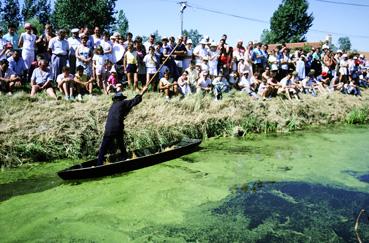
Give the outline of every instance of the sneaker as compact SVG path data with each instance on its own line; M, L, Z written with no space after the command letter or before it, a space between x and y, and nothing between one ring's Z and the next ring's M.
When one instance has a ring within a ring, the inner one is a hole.
M76 98L77 101L82 101L82 97L80 93Z
M69 95L68 97L67 95L63 98L68 101L69 99Z
M70 101L74 101L75 100L74 96L70 96L69 99Z

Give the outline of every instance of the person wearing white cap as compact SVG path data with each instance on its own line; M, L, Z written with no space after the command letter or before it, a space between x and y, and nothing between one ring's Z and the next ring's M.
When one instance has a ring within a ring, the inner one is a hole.
M25 23L24 28L25 28L25 32L21 34L19 39L18 46L23 49L22 50L22 57L25 63L27 69L29 70L32 64L32 63L35 59L35 55L36 39L37 39L36 35L32 33L32 27L30 23Z
M76 66L76 51L77 47L81 44L81 41L79 37L79 30L78 28L74 28L71 30L72 36L68 38L69 48L69 58L70 72L71 74L75 74Z
M186 42L186 53L185 57L183 61L183 68L185 71L188 67L189 68L191 62L193 58L193 47L192 45L193 43L191 39L188 39Z
M208 56L208 51L206 47L207 41L204 39L202 39L199 45L195 47L193 54L194 54L196 62L196 64L200 65L202 62L202 60L203 58Z
M349 65L348 56L346 53L342 55L342 59L341 59L339 64L340 66L339 71L340 75L340 79L339 80L344 83L348 82L348 71Z
M217 44L214 42L213 41L210 45L209 56L209 63L208 61L209 71L210 76L212 79L215 78L218 74L218 61L220 54L220 53L217 49Z

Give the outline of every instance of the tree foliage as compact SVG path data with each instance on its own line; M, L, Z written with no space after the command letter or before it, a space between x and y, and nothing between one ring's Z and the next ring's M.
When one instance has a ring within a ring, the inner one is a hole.
M199 30L190 29L189 31L185 30L183 31L183 35L188 37L188 39L191 39L193 43L193 45L194 47L198 45L198 44L201 40L203 37L204 36L197 31Z
M128 19L127 19L123 10L119 10L117 15L116 22L116 23L113 28L113 31L119 32L122 36L126 36L127 33L129 28L129 24Z
M18 0L5 0L1 2L0 10L0 14L1 24L3 27L8 25L11 24L15 25L17 28L19 25L21 20L20 9Z
M306 41L306 34L311 26L314 19L311 13L310 16L307 12L309 4L308 4L307 0L283 0L276 11L274 13L270 21L270 30L264 30L261 38L264 42L269 43L281 43L302 42Z
M28 23L30 19L32 19L37 18L39 22L43 25L50 22L50 18L51 10L50 0L25 0L22 9L22 13L23 21Z
M22 8L21 14L22 14L23 21L25 22L30 19L34 17L35 16L37 11L36 2L35 0L24 0L24 2Z
M340 37L338 40L339 49L344 50L342 51L347 51L351 50L351 42L349 37Z
M54 11L52 15L52 22L56 28L73 28L86 26L93 27L97 26L102 29L106 29L110 30L116 21L114 16L116 12L115 9L116 0L92 0L88 1L74 0L55 0L55 7Z

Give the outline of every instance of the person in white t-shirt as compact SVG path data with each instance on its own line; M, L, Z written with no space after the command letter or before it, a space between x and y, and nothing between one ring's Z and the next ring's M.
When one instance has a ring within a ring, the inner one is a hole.
M73 100L74 98L73 94L74 84L74 77L71 73L70 75L70 69L68 66L64 66L62 70L62 73L57 76L57 81L58 87L61 93L63 93L65 97L65 100Z
M35 48L37 36L32 33L32 27L30 23L26 23L24 27L26 31L20 35L18 46L23 49L22 50L22 57L25 63L26 67L26 69L30 69L32 63L35 59Z
M241 90L241 91L246 93L250 96L255 97L253 98L258 98L258 96L255 91L255 85L251 78L249 74L249 71L244 71L242 77L241 75L240 83L239 81L238 85Z
M214 42L212 42L210 46L210 50L208 51L209 59L208 65L209 69L209 73L211 77L211 78L215 78L218 74L218 61L220 54L219 50L217 50L217 44Z
M200 73L200 77L197 83L197 92L211 92L212 88L212 81L209 76L209 73L205 71L204 71Z
M198 46L196 46L193 52L194 56L195 56L196 64L201 64L203 59L203 58L208 57L208 49L206 47L207 41L204 39L203 39Z
M148 50L148 54L144 56L143 62L145 63L146 69L146 83L149 83L150 80L154 75L157 71L157 67L159 63L156 56L155 55L155 50L153 46L149 46ZM156 79L152 81L151 84L153 88L153 91L156 92L157 90L157 83L156 78L153 79Z
M97 84L99 88L105 90L104 87L105 86L104 82L105 68L105 64L107 60L102 47L101 46L97 46L96 50L95 48L95 53L92 59L93 61L93 66Z

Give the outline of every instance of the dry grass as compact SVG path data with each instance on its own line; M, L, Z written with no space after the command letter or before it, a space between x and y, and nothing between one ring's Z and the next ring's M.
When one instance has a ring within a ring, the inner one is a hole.
M363 123L368 122L369 92L365 91L362 98L337 94L317 97L303 96L303 101L289 101L278 98L266 101L255 101L243 94L234 92L226 95L222 101L214 101L211 96L193 95L184 99L176 98L167 103L161 95L148 93L141 104L135 108L125 121L127 137L126 142L130 149L161 144L187 137L203 138L221 135L232 135L236 129L245 134L252 132L264 132L287 131L301 129L307 126L331 124L339 122L356 123ZM26 93L18 93L12 97L0 96L0 165L15 166L28 161L46 161L59 158L76 158L96 156L99 145L103 132L104 124L111 101L110 97L104 96L93 97L82 103L78 102L54 101L43 95L31 98ZM129 97L133 97L134 93L128 93Z

